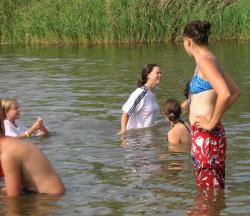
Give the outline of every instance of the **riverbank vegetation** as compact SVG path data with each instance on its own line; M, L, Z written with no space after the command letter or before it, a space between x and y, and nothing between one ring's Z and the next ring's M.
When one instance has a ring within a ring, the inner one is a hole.
M43 44L72 45L104 44L115 43L119 44L124 43L153 43L175 41L180 41L182 38L182 30L186 23L194 19L209 20L212 24L212 29L211 40L250 40L250 0L52 0L1 0L0 5L0 42L3 44Z

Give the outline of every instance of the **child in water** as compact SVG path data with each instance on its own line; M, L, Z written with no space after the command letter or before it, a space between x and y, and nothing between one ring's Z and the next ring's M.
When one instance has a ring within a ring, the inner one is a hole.
M191 138L190 130L188 127L180 117L181 115L181 107L179 103L176 100L172 99L167 99L165 103L164 104L164 113L167 120L170 124L170 129L167 134L167 139L170 144L184 144L190 146L192 141Z
M39 136L48 134L48 129L43 125L43 121L39 116L37 119L30 128L26 128L24 124L20 121L18 120L20 117L20 110L19 105L16 98L6 98L1 100L4 117L4 121L5 133L6 136L10 136L20 138L26 138L32 136Z

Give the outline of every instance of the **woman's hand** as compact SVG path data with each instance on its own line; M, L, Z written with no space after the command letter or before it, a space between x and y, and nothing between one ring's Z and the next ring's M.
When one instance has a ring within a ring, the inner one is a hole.
M124 135L126 132L126 130L121 130L117 132L116 135Z
M42 120L38 118L34 123L32 126L32 127L35 131L41 128L42 124L43 124Z
M210 130L209 131L213 129L215 126L213 125L212 124L210 120L209 120L205 117L201 115L199 115L195 117L195 124L197 128L201 128L206 130Z
M35 132L43 126L43 120L42 119L38 117L37 119L33 124L29 130L30 130L29 133L29 134L33 134Z

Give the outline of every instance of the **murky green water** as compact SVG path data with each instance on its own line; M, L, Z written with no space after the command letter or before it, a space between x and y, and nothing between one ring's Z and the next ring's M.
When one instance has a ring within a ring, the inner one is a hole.
M58 200L44 195L30 195L11 200L0 197L0 215L126 215L196 215L200 215L208 207L212 213L204 213L204 215L248 215L250 211L250 172L249 168L250 160L250 113L249 109L250 103L249 97L250 85L250 43L222 43L214 44L210 47L220 59L225 70L232 75L241 88L241 97L233 107L224 115L223 120L228 137L228 145L226 173L226 186L225 193L213 200L200 196L196 191L194 181L194 173L189 153L177 153L169 152L165 138L168 126L163 117L159 117L157 125L153 128L135 131L123 139L115 134L119 131L121 107L134 88L141 69L144 64L153 62L161 65L163 74L161 85L156 90L158 100L161 106L166 98L171 97L183 100L182 90L186 82L192 75L194 67L194 61L186 55L181 44L173 45L162 45L95 48L36 48L18 47L14 48L0 47L0 91L1 97L15 96L19 100L22 111L22 120L29 126L37 116L41 116L51 131L51 136L43 139L36 138L32 139L35 144L39 145L52 162L62 178L67 190L66 194ZM126 147L123 143L130 143Z

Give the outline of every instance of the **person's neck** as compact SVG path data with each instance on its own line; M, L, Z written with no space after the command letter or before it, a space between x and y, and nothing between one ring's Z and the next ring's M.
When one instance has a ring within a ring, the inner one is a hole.
M154 87L154 85L149 83L146 83L145 85L148 90L152 91Z
M6 119L14 124L15 124L15 121L17 120L12 119L7 117Z
M176 124L180 123L180 119L175 120L177 121L170 121L170 127L173 128Z
M204 46L200 46L195 48L194 49L193 55L196 61L197 64L202 58L209 56L211 56L211 54L208 48L209 47Z

